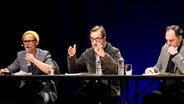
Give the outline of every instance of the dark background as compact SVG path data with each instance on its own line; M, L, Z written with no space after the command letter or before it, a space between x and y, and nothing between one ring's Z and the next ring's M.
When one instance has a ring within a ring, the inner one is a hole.
M129 63L133 64L133 74L140 74L144 73L145 68L152 66L156 63L161 47L165 42L165 29L166 25L179 24L183 29L184 25L183 0L1 0L0 3L0 51L0 68L4 68L13 62L16 57L16 53L21 50L23 50L21 37L24 32L28 30L34 30L40 35L40 42L39 47L50 51L53 58L59 65L62 74L68 72L67 67L67 50L70 45L77 44L77 56L79 57L82 52L87 48L91 47L89 39L89 30L95 25L103 25L106 29L107 35L107 39L111 44L120 49L122 55L125 60L125 63ZM67 104L71 97L78 88L74 87L78 84L73 80L60 80L58 87L58 92L59 98L57 102L59 104ZM139 81L139 92L151 81L147 80ZM140 104L142 95L153 90L157 87L158 83L157 81L139 97ZM129 94L130 98L134 96L134 82L130 83Z

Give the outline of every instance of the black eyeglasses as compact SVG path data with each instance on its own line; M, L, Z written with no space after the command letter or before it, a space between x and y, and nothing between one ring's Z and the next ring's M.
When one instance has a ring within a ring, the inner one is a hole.
M23 40L24 45L25 44L28 43L32 43L37 40Z
M98 42L102 40L100 39L103 39L103 36L102 38L96 37L98 38L94 38L90 37L91 42L96 41Z

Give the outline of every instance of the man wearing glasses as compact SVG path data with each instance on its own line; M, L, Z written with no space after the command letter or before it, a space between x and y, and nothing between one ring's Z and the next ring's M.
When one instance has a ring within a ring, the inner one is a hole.
M90 39L92 47L85 50L79 58L77 60L76 53L76 46L74 43L74 47L70 46L68 49L68 58L67 56L69 72L74 73L83 72L87 67L88 73L96 74L96 67L95 63L97 56L99 56L101 61L102 74L117 74L118 65L118 61L121 56L120 50L115 47L113 47L110 43L106 41L106 32L103 26L98 26L98 25L93 27L90 31ZM118 97L120 94L120 90L119 81L115 80L112 79L110 83L111 83L111 94L109 94L108 86L107 84L107 80L102 80L101 82L97 81L89 80L91 81L86 81L83 86L78 92L76 95L74 102L77 103L75 102L82 104L99 104L97 103L104 104L117 104Z
M26 31L22 36L23 45L25 50L23 50L17 53L17 57L11 65L10 65L6 68L0 70L1 75L2 74L5 73L10 72L16 75L44 75L49 74L50 70L53 69L54 71L55 67L54 64L53 64L51 55L49 51L38 48L37 47L39 43L39 35L34 31L29 30L31 31ZM57 93L54 82L51 80L43 80L45 81L37 80L22 80L20 84L20 90L13 94L12 95L16 95L15 96L11 96L11 94L8 95L8 96L7 100L6 98L3 104L52 104L57 98Z

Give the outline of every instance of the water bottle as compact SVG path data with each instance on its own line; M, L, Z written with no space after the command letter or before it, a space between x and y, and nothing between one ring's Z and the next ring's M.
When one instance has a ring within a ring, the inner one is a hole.
M97 56L96 63L96 74L98 75L102 75L101 62L100 58L101 57Z
M124 59L121 57L118 61L118 75L124 75Z
M30 66L31 65L31 61L29 60L26 61L26 66ZM26 54L30 54L29 51L28 47L26 50Z

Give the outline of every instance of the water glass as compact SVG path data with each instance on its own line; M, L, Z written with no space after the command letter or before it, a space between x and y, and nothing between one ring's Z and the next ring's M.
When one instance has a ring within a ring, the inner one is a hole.
M133 71L132 64L126 64L125 67L125 74L128 75L132 75L132 69Z

